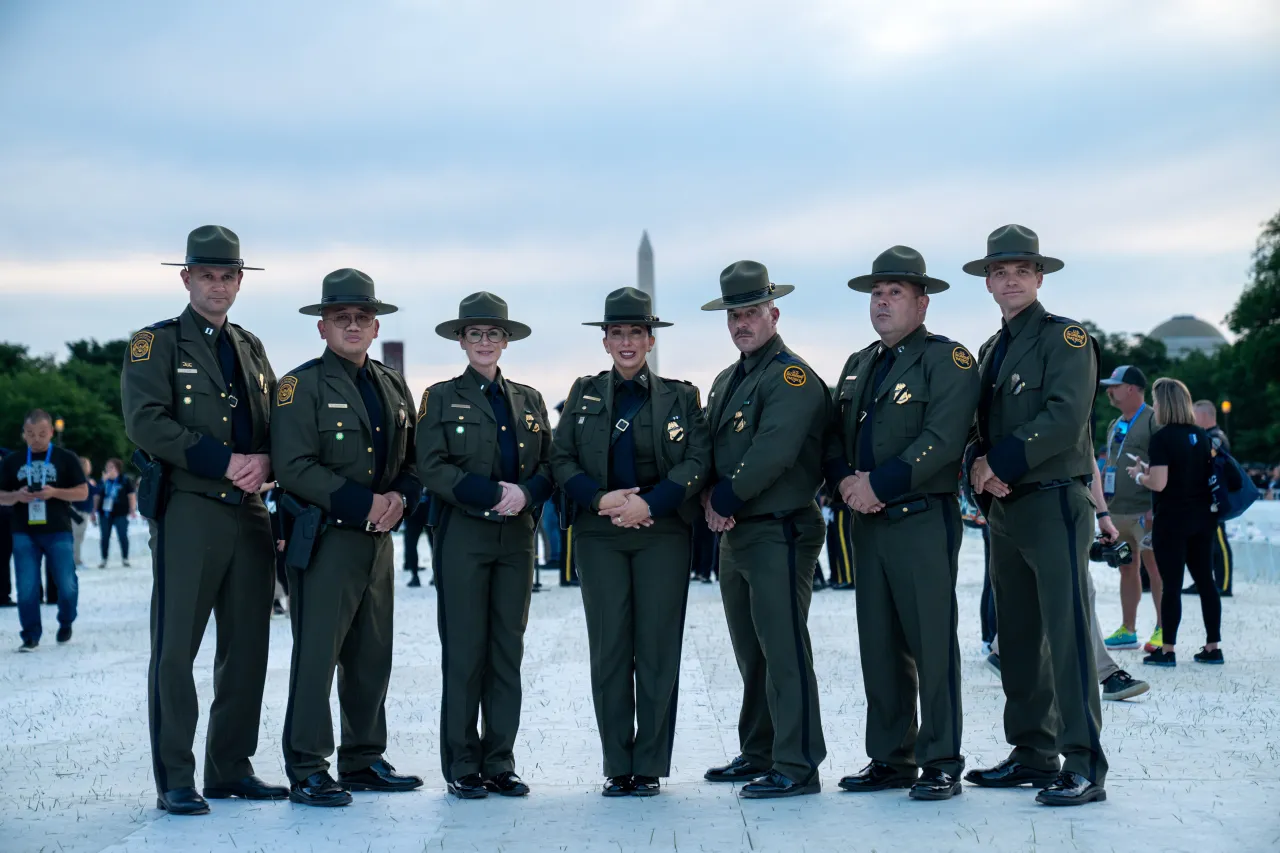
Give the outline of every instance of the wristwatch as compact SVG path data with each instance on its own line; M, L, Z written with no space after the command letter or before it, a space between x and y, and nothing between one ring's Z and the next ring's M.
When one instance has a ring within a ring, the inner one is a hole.
M408 504L407 497L402 493L398 493L402 504L402 508L407 512L408 508Z

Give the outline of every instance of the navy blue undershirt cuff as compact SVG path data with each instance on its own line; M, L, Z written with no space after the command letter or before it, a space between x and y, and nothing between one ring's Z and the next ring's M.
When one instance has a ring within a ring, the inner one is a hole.
M453 496L459 503L479 509L490 509L500 501L502 496L502 489L500 485L488 479L473 473L468 473L453 487Z
M551 482L544 476L540 474L529 479L524 485L529 494L530 500L530 509L541 505L547 501L551 495L553 488Z
M824 475L828 488L834 497L839 497L839 484L846 477L855 473L853 468L843 456L830 458L823 465Z
M900 458L893 458L870 473L869 482L878 499L884 504L900 497L908 492L910 488L912 472L912 467Z
M669 478L665 478L643 497L649 505L651 516L657 518L669 516L677 510L685 498L685 488Z
M571 478L562 487L572 500L588 510L594 510L593 503L597 495L601 490L599 484L585 473L581 473Z
M713 510L723 517L730 517L746 503L740 499L733 492L730 479L723 479L713 489L710 502Z
M1004 483L1011 486L1029 471L1024 442L1011 435L1002 440L988 451L987 460L992 472Z
M351 480L345 480L342 486L331 493L329 502L331 515L344 522L356 523L366 521L372 506L374 494L371 490Z
M393 481L390 490L398 492L404 496L407 502L407 506L404 513L407 516L413 513L420 502L422 493L422 485L418 478L410 474L402 473Z
M185 459L188 470L197 475L209 479L220 480L224 478L233 453L232 449L205 435L201 435L197 443L186 450Z

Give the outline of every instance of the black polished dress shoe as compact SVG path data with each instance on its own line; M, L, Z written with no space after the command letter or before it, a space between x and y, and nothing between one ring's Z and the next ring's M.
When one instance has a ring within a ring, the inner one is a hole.
M1058 770L1042 770L1029 767L1009 758L992 768L972 770L965 774L964 780L981 787L994 788L1007 788L1030 784L1039 787L1044 787L1054 782L1058 775Z
M210 810L208 802L192 787L185 787L172 790L159 795L157 801L157 808L168 812L174 815L197 815L208 814Z
M479 774L469 774L448 783L448 792L461 799L479 799L487 797L489 792L486 786L485 781Z
M511 771L505 771L483 781L485 788L491 793L495 793L502 796L515 797L527 796L530 791L528 785L523 782L518 775Z
M206 785L203 790L204 796L209 799L223 799L236 797L248 800L283 800L289 797L289 789L283 786L270 785L254 775L250 775L234 782L215 785Z
M321 771L291 785L288 798L293 802L304 805L320 807L337 807L349 805L353 800L349 791L333 779L327 771Z
M963 787L960 780L956 777L937 768L927 767L922 771L920 778L910 787L909 798L928 801L941 800L946 800L962 793Z
M754 779L769 773L768 768L755 765L743 756L739 755L726 765L708 769L704 775L705 780L716 782L730 782Z
M639 797L650 797L658 795L661 790L660 778L647 776L636 775L632 777L632 795Z
M811 781L800 783L776 771L771 771L765 776L747 784L738 792L741 798L780 798L820 793L820 784L816 773L811 776Z
M607 797L618 797L629 796L632 794L634 786L632 777L629 775L610 777L606 782L602 790L602 796Z
M1074 806L1107 799L1104 787L1095 784L1081 775L1070 771L1062 771L1053 782L1036 796L1036 801L1042 804L1052 806Z
M395 773L395 768L384 760L380 760L361 770L339 773L339 780L342 785L352 791L399 792L409 791L422 787L425 782L420 777Z
M841 789L851 792L873 792L898 788L910 788L916 780L915 774L903 775L884 762L873 760L856 774L843 777L838 784Z

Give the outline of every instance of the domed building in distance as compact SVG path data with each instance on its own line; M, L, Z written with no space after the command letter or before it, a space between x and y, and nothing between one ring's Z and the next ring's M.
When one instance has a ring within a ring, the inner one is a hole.
M1225 336L1215 327L1209 323L1191 315L1177 315L1158 325L1147 336L1162 341L1166 347L1168 357L1172 359L1180 359L1193 352L1199 352L1210 355L1227 343Z

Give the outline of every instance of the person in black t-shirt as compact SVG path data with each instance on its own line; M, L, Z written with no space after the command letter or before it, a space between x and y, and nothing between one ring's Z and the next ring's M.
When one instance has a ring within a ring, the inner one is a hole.
M21 652L37 649L42 632L40 612L40 564L43 555L56 575L58 588L58 643L70 641L78 600L78 585L75 566L71 503L86 499L88 488L78 455L52 444L53 423L49 413L36 409L26 415L23 433L28 448L8 455L0 464L0 504L14 507L12 515L13 547L22 641Z
M1162 377L1153 385L1154 417L1158 429L1148 445L1149 463L1138 462L1127 470L1138 485L1148 488L1153 494L1152 546L1166 592L1162 597L1163 647L1144 657L1145 665L1176 666L1175 648L1181 615L1181 588L1184 566L1188 569L1199 593L1208 642L1195 657L1196 662L1221 664L1223 660L1220 643L1221 602L1212 575L1212 543L1218 526L1209 483L1212 470L1213 441L1195 422L1190 393L1181 381Z
M103 477L97 498L97 510L101 532L101 562L98 568L105 568L108 560L111 536L114 531L120 546L123 566L129 567L129 550L128 525L130 518L137 516L135 487L133 482L123 471L123 461L114 458L108 460L104 468Z

